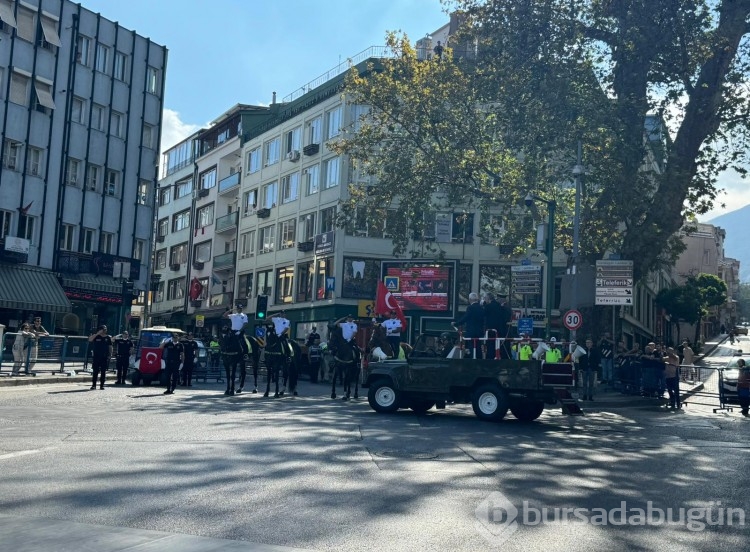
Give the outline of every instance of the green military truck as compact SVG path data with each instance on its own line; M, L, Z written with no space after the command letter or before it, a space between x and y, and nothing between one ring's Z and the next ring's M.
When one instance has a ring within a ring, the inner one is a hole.
M412 355L406 360L388 360L368 363L363 369L363 387L368 388L368 402L375 411L385 413L407 408L422 414L434 407L444 408L446 404L471 404L477 417L487 421L501 421L509 410L518 420L529 421L537 419L543 412L545 405L559 405L565 414L577 415L582 413L577 400L575 367L573 363L547 363L543 361L489 360L459 359Z

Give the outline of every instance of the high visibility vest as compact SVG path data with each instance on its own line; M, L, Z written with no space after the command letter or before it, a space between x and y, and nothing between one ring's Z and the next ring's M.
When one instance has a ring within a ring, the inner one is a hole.
M549 350L545 352L545 358L546 362L556 363L560 361L562 357L561 351L555 348Z
M522 345L519 351L519 359L523 361L526 360L530 360L532 356L533 352L533 351L530 345L526 344Z

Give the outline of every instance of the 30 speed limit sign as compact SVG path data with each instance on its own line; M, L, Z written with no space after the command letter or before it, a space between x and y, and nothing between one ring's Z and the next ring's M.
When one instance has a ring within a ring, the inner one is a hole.
M580 328L583 322L583 318L580 312L576 310L569 310L564 314L563 321L564 326L569 330L576 330Z

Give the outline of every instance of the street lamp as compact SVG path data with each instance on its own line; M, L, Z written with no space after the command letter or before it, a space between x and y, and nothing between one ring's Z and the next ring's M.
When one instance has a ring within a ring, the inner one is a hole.
M556 208L556 202L553 200L547 200L530 193L525 197L525 204L529 209L535 201L546 203L548 211L548 232L546 244L547 270L546 268L547 283L545 311L546 320L545 337L549 340L551 336L551 319L552 305L554 298L554 279L553 266L554 238L554 220Z

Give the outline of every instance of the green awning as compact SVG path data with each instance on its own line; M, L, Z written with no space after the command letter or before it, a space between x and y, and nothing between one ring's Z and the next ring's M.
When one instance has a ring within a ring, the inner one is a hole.
M122 295L122 285L121 281L116 280L110 276L98 276L91 274L77 274L74 276L63 275L63 286L71 288L107 293L117 295Z
M38 268L24 265L0 264L0 308L26 310L40 312L65 313L71 312L72 308L54 272Z

